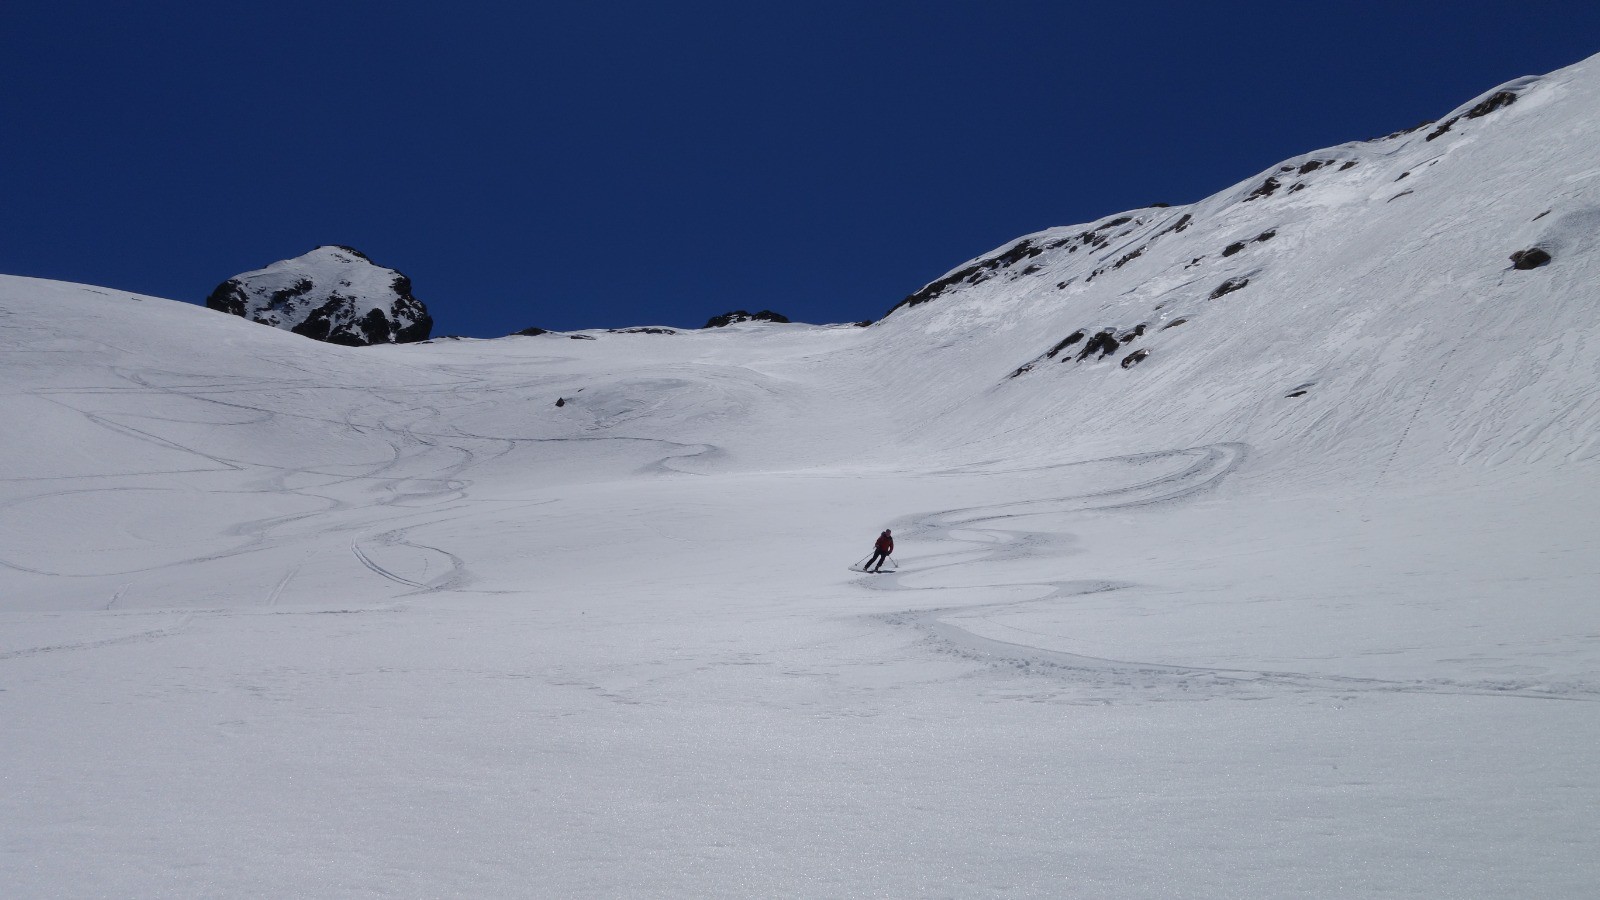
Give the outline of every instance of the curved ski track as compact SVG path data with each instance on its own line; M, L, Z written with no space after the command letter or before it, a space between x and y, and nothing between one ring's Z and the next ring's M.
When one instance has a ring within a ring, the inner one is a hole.
M1107 702L1131 688L1176 690L1198 699L1210 690L1236 691L1246 687L1344 693L1367 691L1491 696L1592 702L1598 698L1582 686L1563 691L1445 680L1404 681L1284 671L1189 666L1078 655L978 635L951 621L965 613L1018 608L1133 587L1131 583L1074 580L1007 582L979 585L904 584L908 576L924 583L930 573L987 562L1043 556L1066 541L1060 534L993 527L997 524L1029 516L1133 508L1184 500L1218 485L1245 460L1249 448L1240 443L1219 444L1094 462L1188 459L1192 464L1177 472L1132 485L1076 495L943 511L909 517L893 524L902 535L924 541L968 546L922 558L946 561L860 578L857 583L868 590L904 592L1038 587L1047 592L1031 599L883 613L873 617L894 626L918 631L938 650L1018 672L1046 675L1084 684L1116 689L1105 698Z
M361 390L396 403L373 419L358 421L354 409L339 417L274 409L232 399L231 395L255 389L267 392L331 390L312 373L281 359L276 363L309 377L269 382L208 376L173 371L110 369L127 387L44 388L31 393L75 413L99 428L196 459L196 466L179 470L122 473L103 476L108 487L93 489L78 487L15 498L0 509L90 490L156 490L142 479L188 472L259 472L262 477L251 485L254 492L297 496L315 500L320 509L236 523L226 531L240 542L178 561L111 572L54 571L0 555L0 567L36 574L72 577L132 575L176 565L201 563L275 548L322 533L354 532L349 552L366 569L415 593L469 589L475 579L462 557L446 549L408 541L407 533L451 517L461 509L472 481L465 474L529 444L629 442L661 446L662 456L642 468L649 473L699 474L681 465L690 460L712 461L722 452L720 447L653 438L606 434L551 438L471 434L456 428L428 428L443 417L440 406L428 403L428 394L445 394L454 408L473 402L464 395L491 385L500 392L543 384L537 379L498 380L483 373L460 369L444 371L451 380L399 390L391 386L342 387L338 390ZM145 423L171 422L221 427L270 424L297 419L376 438L389 445L389 453L358 471L289 466L232 458L163 434ZM123 416L72 405L72 396L162 395L230 410L230 422L139 414L137 428ZM409 548L425 555L420 570L428 572L433 558L443 557L447 569L424 581L404 575L374 560L366 547L372 544ZM264 605L276 606L302 564L287 566L266 592ZM341 495L340 487L376 487L384 493L375 500L354 501ZM4 480L49 482L53 478ZM376 524L384 531L368 532Z

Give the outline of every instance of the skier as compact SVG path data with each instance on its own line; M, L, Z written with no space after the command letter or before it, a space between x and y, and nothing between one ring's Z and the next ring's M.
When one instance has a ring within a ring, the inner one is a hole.
M880 572L882 565L893 552L894 544L890 529L885 529L876 540L874 554L863 567L863 571Z

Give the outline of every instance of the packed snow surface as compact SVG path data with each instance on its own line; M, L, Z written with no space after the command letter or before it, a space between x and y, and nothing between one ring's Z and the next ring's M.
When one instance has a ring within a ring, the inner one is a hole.
M1600 68L1593 61L1480 96L1427 130L1308 154L1189 207L1142 210L1032 236L958 268L871 328L752 324L689 333L588 333L362 348L335 347L184 304L79 285L0 277L0 463L0 879L8 896L641 896L1592 897L1600 877L1600 505ZM898 572L867 576L850 570L885 526L895 531ZM1535 245L1553 261L1521 272L1508 255Z

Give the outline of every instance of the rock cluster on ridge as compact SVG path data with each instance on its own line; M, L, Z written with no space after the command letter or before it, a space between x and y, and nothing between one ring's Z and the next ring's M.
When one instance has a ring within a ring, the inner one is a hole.
M429 339L433 322L424 304L412 295L410 279L393 269L381 267L356 249L337 245L324 245L294 259L279 261L259 270L238 274L220 284L205 301L207 307L326 342L348 346L417 342Z
M1600 57L1547 75L1514 79L1462 104L1442 119L1367 141L1352 141L1292 157L1190 205L1145 207L1029 234L960 265L906 296L877 325L927 333L931 347L970 346L980 324L1027 336L1031 346L995 366L995 375L1066 389L1060 379L1071 378L1071 397L1089 398L1107 378L1103 406L1126 404L1123 392L1134 382L1159 393L1211 375L1219 358L1288 370L1283 388L1308 381L1317 365L1363 367L1343 362L1366 323L1399 313L1389 303L1449 302L1497 293L1508 250L1514 270L1573 265L1574 253L1592 246L1600 215L1591 191L1571 191L1551 183L1557 171L1576 179L1559 154L1587 145L1567 132L1594 122ZM1453 346L1459 332L1433 321L1404 331L1369 336L1397 360L1413 341ZM1330 343L1314 352L1298 338L1321 333Z
M763 310L753 313L743 310L736 310L711 318L703 328L707 329L748 322L765 322L786 324L791 321L785 316L770 310Z

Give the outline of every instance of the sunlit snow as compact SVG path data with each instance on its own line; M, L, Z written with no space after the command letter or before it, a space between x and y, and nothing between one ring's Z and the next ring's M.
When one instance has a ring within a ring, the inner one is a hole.
M0 734L0 881L7 896L1592 896L1600 876L1600 301L1600 59L1507 86L1517 100L1428 141L1429 130L1305 154L1189 207L1143 209L1029 237L1042 252L986 268L870 327L752 324L673 334L594 332L365 348L335 347L189 305L102 288L0 277ZM853 573L881 529L894 529L898 572ZM1554 254L1548 266L1514 271L1508 255L1535 245ZM1120 339L1114 354L1077 356L1100 331Z

